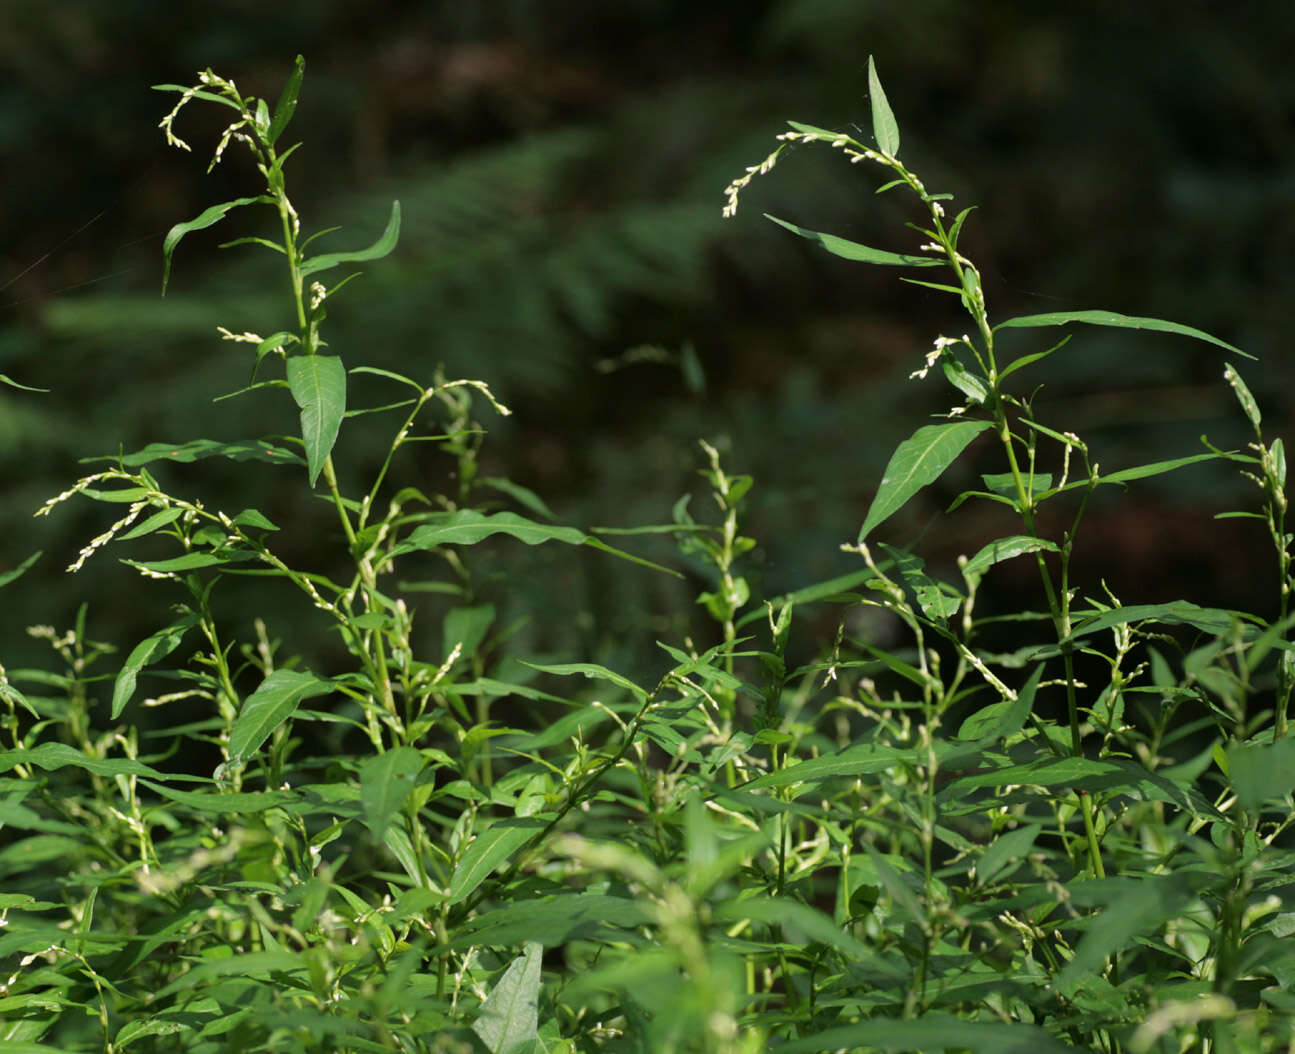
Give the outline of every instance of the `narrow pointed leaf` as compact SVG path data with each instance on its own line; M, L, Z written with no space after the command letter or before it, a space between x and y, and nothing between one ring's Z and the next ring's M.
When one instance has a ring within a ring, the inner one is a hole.
M572 545L585 545L633 562L679 577L679 573L616 548L575 528L540 523L510 512L483 514L474 510L459 510L438 523L420 525L390 552L390 558L414 551L430 549L443 545L473 545L494 534L506 534L531 546L552 540Z
M367 761L360 769L361 802L364 812L364 821L376 839L381 839L393 816L401 809L412 790L423 763L422 755L416 749L409 747L397 747Z
M194 219L174 225L165 237L163 245L164 263L162 290L164 296L168 284L173 252L180 241L186 234L213 226L224 218L226 214L234 208L260 202L269 202L265 196L251 196L237 199L211 206Z
M1248 744L1227 749L1228 769L1240 804L1249 812L1256 812L1264 802L1274 799L1284 799L1295 787L1295 739L1287 738L1274 743Z
M1193 898L1207 879L1196 871L1184 870L1174 874L1143 876L1133 879L1109 879L1072 883L1069 887L1071 902L1086 906L1090 889L1097 902L1106 906L1087 926L1073 956L1057 976L1057 986L1063 988L1101 970L1110 955L1134 943L1137 937L1153 932L1163 923L1179 914Z
M304 699L330 692L331 685L307 672L282 669L271 672L252 695L245 700L231 730L229 750L232 759L246 759L256 752L274 730L290 717Z
M0 382L17 389L34 392L43 393L49 392L49 389L33 387L18 382L4 374L0 374Z
M524 946L523 953L512 961L496 983L483 1005L479 1016L472 1026L473 1031L493 1054L528 1054L539 1041L538 1024L538 1005L541 976L542 944L529 940Z
M266 136L267 141L273 145L287 126L295 112L298 97L304 74L305 59L299 54L295 60L294 69L277 102Z
M541 814L533 817L516 817L499 821L477 836L465 849L451 879L449 891L449 904L453 905L465 899L502 863L545 828L553 816Z
M899 129L879 79L872 56L869 56L868 67L869 93L873 122L873 132L878 145L883 153L893 158L898 156L900 141Z
M1241 377L1230 364L1225 367L1225 378L1232 388L1245 414L1257 432L1260 428L1262 418L1257 403L1250 390Z
M290 391L300 411L302 437L306 453L309 483L314 486L320 472L334 445L345 412L346 398L346 372L338 356L316 355L290 357L285 364Z
M1103 310L1082 310L1076 311L1039 314L1008 319L994 327L995 331L1006 328L1028 328L1063 325L1073 322L1102 326L1133 329L1143 329L1185 336L1213 344L1226 350L1250 359L1256 358L1234 346L1193 327L1158 319L1130 316Z
M301 265L300 272L303 278L344 263L369 261L379 259L389 254L397 244L401 221L401 208L398 200L393 202L391 213L385 230L376 242L366 249L348 252L329 253L309 258Z
M80 459L82 463L108 461L130 467L138 467L162 460L189 463L212 456L221 456L236 461L256 460L279 464L290 463L305 464L299 455L282 447L275 446L266 440L245 440L223 443L206 439L197 439L185 443L175 444L159 442L150 444L136 452L122 456L99 456Z
M1044 670L1044 664L1039 664L1014 699L988 705L967 718L959 729L958 738L965 741L999 741L1015 734L1022 728L1033 708L1034 698Z
M176 649L187 631L199 622L196 614L189 614L145 639L133 649L115 680L112 700L111 719L116 721L134 693L138 674L146 666L167 656Z
M6 572L0 573L0 587L7 585L18 578L34 565L37 560L41 557L43 551L38 550L25 559L18 567Z
M130 775L144 776L159 780L194 777L177 777L168 775L140 762L122 758L103 759L93 758L67 744L46 742L37 747L0 751L0 773L7 772L19 764L36 765L48 771L70 766L103 776Z
M813 231L765 213L765 218L805 238L816 242L829 252L847 260L892 266L913 266L924 267L939 266L943 261L932 257L894 253L865 246L834 235Z
M1188 601L1179 600L1166 603L1122 606L1088 617L1081 613L1074 615L1074 627L1067 641L1118 625L1147 620L1173 625L1190 625L1207 633L1221 635L1229 633L1240 622L1244 627L1253 616L1246 616L1241 613L1218 608L1204 608Z
M581 675L594 680L604 680L622 687L640 700L647 699L647 693L632 681L621 674L602 665L591 663L540 664L522 660L524 665L541 672L559 676Z
M841 1050L941 1050L952 1048L983 1054L1074 1054L1076 1048L1054 1038L1036 1025L987 1021L973 1021L942 1014L928 1013L910 1021L876 1016L862 1023L839 1026L781 1043L778 1047L779 1054L813 1054Z
M1059 551L1056 544L1048 540L1026 536L1011 536L998 539L987 544L968 561L963 569L963 575L969 578L982 576L992 565L1020 555L1041 550L1053 552Z
M924 426L898 447L888 463L878 490L859 533L859 541L863 542L870 531L907 503L918 490L938 478L976 436L992 425L986 421L958 421L944 424Z

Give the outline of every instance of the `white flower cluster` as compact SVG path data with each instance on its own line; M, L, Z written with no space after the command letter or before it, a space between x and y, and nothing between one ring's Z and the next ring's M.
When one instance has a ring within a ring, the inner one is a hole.
M263 338L257 334L246 331L240 334L236 334L222 326L217 326L217 330L221 335L223 340L239 342L260 344Z
M938 363L945 348L960 343L964 343L970 346L970 336L965 334L960 338L950 338L943 336L938 336L935 340L932 350L927 353L924 367L910 374L909 379L924 379L932 368Z
M740 191L747 186L755 175L767 174L774 166L778 156L785 147L784 145L775 150L759 165L747 167L743 176L736 179L728 185L725 191L727 202L721 214L725 218L730 218L736 214Z

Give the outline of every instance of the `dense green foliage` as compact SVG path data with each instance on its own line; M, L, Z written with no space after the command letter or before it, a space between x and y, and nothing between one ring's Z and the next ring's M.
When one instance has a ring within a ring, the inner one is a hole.
M754 479L730 468L743 454L700 442L704 509L681 497L665 523L614 530L557 526L542 494L481 470L486 420L510 413L483 379L448 377L414 353L367 363L328 339L327 309L358 294L347 265L387 257L401 233L402 204L360 244L304 222L286 189L298 148L283 145L302 82L301 60L277 101L251 98L209 69L162 123L169 142L185 105L208 104L228 121L214 156L245 150L264 183L173 227L164 244L166 269L183 267L189 234L260 211L274 228L235 240L266 251L291 299L262 335L242 317L223 319L225 339L247 351L240 401L279 399L288 410L283 431L159 443L111 455L40 510L55 516L76 499L109 507L72 567L124 549L132 608L150 623L123 659L96 642L84 611L71 628L35 627L59 659L55 669L0 669L3 705L0 1050L753 1050L928 1049L1277 1050L1293 1042L1290 879L1292 646L1284 445L1264 438L1260 408L1233 364L1221 370L1255 439L1243 450L1205 449L1110 469L1069 425L1038 412L1034 384L1073 355L1070 327L1159 332L1232 360L1244 352L1191 326L1090 308L991 320L981 270L959 245L967 219L901 161L900 129L870 62L872 140L794 122L775 152L729 186L728 216L752 179L806 146L825 146L919 201L914 237L895 253L775 220L840 258L894 268L965 312L912 375L942 374L959 401L890 454L841 576L780 591L760 590L744 515ZM1192 596L1123 606L1116 580L1085 593L1071 577L1072 549L1100 495L1213 464L1240 470L1260 499L1237 515L1275 547L1271 618L1197 605ZM623 668L582 654L544 655L515 609L522 569L566 548L652 578L697 577L706 634L667 638ZM998 535L937 574L916 551L879 540L921 491L973 457L987 459L953 506L1000 515ZM204 469L227 462L312 510L285 539L272 510L204 501ZM1020 563L1038 577L1033 608L980 613L980 586ZM435 477L401 468L421 448L436 450ZM642 556L650 540L670 539L676 554ZM257 601L274 591L282 626ZM460 192L490 193L487 171ZM283 639L327 639L304 653Z

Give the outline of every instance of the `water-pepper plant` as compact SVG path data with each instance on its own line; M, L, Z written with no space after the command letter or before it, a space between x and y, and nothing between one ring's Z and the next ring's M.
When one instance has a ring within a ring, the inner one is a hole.
M924 1050L1277 1051L1295 1043L1292 882L1291 583L1284 444L1265 436L1259 403L1237 371L1242 350L1187 325L1090 309L997 320L959 236L973 212L930 190L900 157L900 130L870 59L871 141L793 121L774 153L729 185L724 214L735 216L742 191L794 149L823 145L916 201L912 244L884 251L775 219L787 231L956 299L966 313L965 333L936 336L912 379L944 376L955 403L896 447L849 549L858 569L778 596L761 596L740 446L702 440L701 495L682 495L662 524L559 527L539 494L478 473L479 407L506 414L485 381L377 370L326 344L326 312L359 263L375 263L397 247L400 205L370 248L328 252L336 233L306 228L287 191L295 146L280 148L304 82L300 58L275 106L205 70L161 123L168 142L187 103L231 110L211 164L229 148L249 150L265 187L177 225L163 242L164 284L183 236L264 206L274 231L234 239L282 257L284 327L265 337L232 323L217 335L249 352L247 398L292 397L300 435L162 440L108 457L37 511L47 516L75 498L105 505L106 528L69 559L70 572L113 551L157 614L155 631L119 651L96 637L112 614L81 610L70 628L31 627L52 649L49 669L0 669L0 1051L751 1051ZM1258 488L1255 506L1235 511L1274 547L1272 609L1257 615L1198 605L1190 596L1124 605L1117 582L1080 583L1070 571L1075 544L1099 488L1135 488L1147 477L1187 478L1202 461L1234 465ZM1063 326L1160 331L1214 356L1255 438L1242 450L1211 445L1153 464L1105 467L1086 439L1035 411L1037 379L1084 338ZM685 572L702 582L691 637L656 642L659 679L647 685L584 656L535 656L503 613L509 585L488 572L494 547L543 545L575 559L632 559L642 575ZM940 574L888 532L910 501L960 459L975 457L980 483L952 502L1000 505L1013 524ZM278 476L319 518L318 551L283 545L264 511L204 504L199 471L173 471L214 457ZM293 592L329 649L288 656L270 616L219 602L235 581ZM1008 560L1034 565L1037 605L985 618L976 603ZM356 430L387 427L387 453L362 487L337 469ZM393 484L395 459L416 442L440 449L451 471L419 487ZM606 541L646 533L675 539L676 567L660 567ZM393 385L391 402L351 407L346 382L360 373Z

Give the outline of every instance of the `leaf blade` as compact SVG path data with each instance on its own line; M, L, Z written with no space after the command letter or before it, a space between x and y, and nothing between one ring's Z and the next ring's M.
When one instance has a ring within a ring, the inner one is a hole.
M376 241L366 249L325 254L309 258L302 263L299 270L302 278L329 269L342 263L372 261L384 257L394 249L398 241L401 222L401 208L399 200L394 200L386 228Z
M334 445L345 413L346 399L346 372L339 357L316 354L289 358L285 364L290 391L299 409L310 486L314 488L320 472Z
M304 74L305 60L301 54L295 58L294 69L276 104L271 122L266 133L266 140L272 147L280 136L294 115Z
M1047 313L1011 318L993 327L995 331L1007 328L1028 328L1063 325L1073 322L1118 328L1143 329L1185 336L1212 344L1249 359L1256 359L1253 355L1196 328L1160 319L1131 316L1104 310L1081 310L1074 311Z
M870 531L903 506L918 490L937 479L975 437L992 425L987 421L957 421L943 424L923 426L896 448L883 474L883 478L859 533L858 540L862 544Z
M137 645L130 654L114 682L111 713L111 720L117 720L134 693L138 675L145 666L170 654L178 647L185 633L200 621L196 614L190 613L178 621L156 632Z
M810 230L765 213L765 218L806 239L817 242L826 251L847 260L887 266L913 266L922 267L939 266L943 261L929 257L895 253L862 245L834 235Z
M423 758L418 750L407 746L400 746L367 760L360 770L360 790L365 822L376 839L380 840L392 818L404 805L414 787L416 779L423 766Z
M899 150L900 138L898 126L883 89L875 67L874 59L870 54L868 62L869 93L873 123L874 136L882 152L889 157L896 158Z
M269 202L268 198L263 195L240 198L211 206L192 220L175 224L170 230L163 241L164 269L162 288L162 296L166 293L174 250L183 237L189 233L211 227L222 220L228 212L236 208L256 203Z
M472 1031L483 1041L493 1054L519 1054L539 1040L538 1023L538 1004L541 976L542 944L529 940L523 947L523 952L510 963L489 994L476 1021L472 1025Z
M331 685L308 672L280 669L270 673L261 684L244 702L230 732L229 751L231 760L247 760L282 723L288 719L304 699L331 691Z

